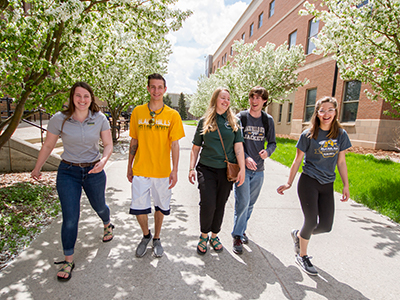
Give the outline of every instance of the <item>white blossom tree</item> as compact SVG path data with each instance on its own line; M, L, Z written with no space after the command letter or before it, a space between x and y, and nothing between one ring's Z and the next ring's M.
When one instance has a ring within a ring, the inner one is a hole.
M378 96L390 103L393 110L389 114L399 116L400 110L400 0L348 0L344 1L330 0L322 0L322 8L316 8L314 4L307 1L304 5L306 10L302 11L303 14L311 14L324 22L324 26L318 35L318 39L312 39L317 48L316 53L332 54L340 70L341 77L345 80L352 80L356 79L362 82L369 83L374 93L365 92L369 98L376 100Z
M197 90L189 99L191 104L190 113L196 116L201 116L207 108L212 94L215 89L220 86L226 87L230 90L232 107L240 110L248 107L248 94L251 88L258 85L262 86L268 90L270 96L268 104L274 101L281 101L298 87L307 83L298 80L297 68L304 64L305 58L304 52L301 45L294 46L289 49L286 43L285 43L276 48L275 44L269 43L257 50L256 49L257 42L244 44L243 41L234 41L233 49L236 53L232 60L209 77L202 76L199 80Z
M0 97L7 96L15 99L15 110L11 117L0 123L0 148L7 142L14 132L23 116L26 109L30 110L42 106L49 112L54 112L61 107L66 98L64 94L75 80L81 79L91 69L83 68L89 64L76 64L86 59L92 66L96 65L98 55L94 55L82 50L91 42L87 37L97 35L99 47L96 54L104 52L112 33L110 24L123 24L126 32L132 31L140 39L156 40L156 45L169 31L179 29L182 25L183 20L189 16L190 12L173 9L172 5L178 0L43 0L10 1L0 0ZM83 54L88 57L82 58Z
M86 74L87 80L92 85L96 95L100 100L107 101L107 105L112 118L112 136L115 141L117 138L117 123L121 114L128 106L142 104L148 100L147 85L147 76L156 72L162 74L166 73L169 53L171 53L169 41L165 39L163 35L150 37L151 30L138 36L136 31L126 30L126 24L109 24L110 33L107 38L108 44L102 45L104 38L99 38L99 35L104 31L96 30L86 35L89 42L82 49L83 53L81 61L75 63L74 67L80 66L82 74Z

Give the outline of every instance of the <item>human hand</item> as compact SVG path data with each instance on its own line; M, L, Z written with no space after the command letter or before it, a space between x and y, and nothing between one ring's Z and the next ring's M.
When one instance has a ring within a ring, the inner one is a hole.
M245 169L240 169L236 182L237 183L237 187L241 186L244 183L245 179Z
M349 197L350 193L349 195L349 191L348 187L344 187L343 189L342 196L340 200L340 201L344 202L348 201Z
M260 157L264 160L267 158L268 158L268 152L264 149L259 152Z
M34 180L38 180L37 181L41 179L41 174L40 170L35 169L31 172L31 176Z
M195 184L196 178L196 171L194 170L190 170L188 176L189 181L191 184Z
M93 168L87 173L89 174L94 174L98 173L102 171L105 165L106 161L104 161L103 159L101 160L95 164Z
M177 171L173 171L170 173L169 180L169 185L168 189L172 189L176 184L178 180Z
M245 160L245 164L247 168L254 171L257 170L257 165L255 161L250 157L247 157Z
M283 192L291 187L291 184L287 183L286 184L279 186L277 189L278 194L283 195L285 194Z
M131 166L128 166L127 174L127 178L130 183L132 183L133 175Z

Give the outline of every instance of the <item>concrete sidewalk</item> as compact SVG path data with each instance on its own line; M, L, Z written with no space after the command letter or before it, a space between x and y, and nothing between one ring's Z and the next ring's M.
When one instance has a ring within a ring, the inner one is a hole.
M130 202L130 183L126 180L127 155L113 155L106 169L108 179L106 196L112 212L112 222L116 225L114 241L102 244L102 225L84 196L81 207L81 216L75 254L76 267L69 282L61 283L55 278L58 267L52 263L63 259L60 237L61 216L55 221L11 264L0 272L0 299L212 299L398 299L400 292L398 281L400 277L400 226L372 211L352 201L345 203L339 201L340 195L336 194L336 211L334 227L331 233L312 237L309 250L313 263L319 272L319 276L313 277L303 273L295 263L290 230L302 226L302 216L295 186L282 196L276 194L276 188L287 181L289 169L269 159L266 162L265 182L249 223L247 232L250 241L241 257L232 252L232 240L230 233L232 229L234 203L233 192L227 204L223 226L219 235L225 248L223 252L218 254L209 249L205 256L200 256L195 252L199 234L199 197L197 187L190 184L187 178L191 143L195 127L185 126L186 137L179 142L181 147L178 184L173 190L170 216L165 217L161 236L165 254L160 260L152 256L150 247L143 258L135 258L135 249L141 237L141 231L135 218L128 214ZM149 220L153 227L152 214Z

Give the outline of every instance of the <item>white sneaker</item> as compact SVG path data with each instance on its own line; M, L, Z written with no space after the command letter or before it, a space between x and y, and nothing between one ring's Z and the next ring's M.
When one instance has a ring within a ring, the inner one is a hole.
M310 257L306 255L302 257L300 255L296 255L295 261L301 268L304 272L310 275L312 275L314 276L319 274L310 261Z

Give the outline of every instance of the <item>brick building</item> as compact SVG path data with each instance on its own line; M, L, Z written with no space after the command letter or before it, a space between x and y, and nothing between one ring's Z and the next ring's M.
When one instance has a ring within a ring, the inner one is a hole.
M394 149L395 130L400 127L400 121L383 114L391 106L381 99L374 101L369 100L363 91L370 88L368 85L355 80L351 81L343 81L340 77L332 56L325 57L311 53L315 46L309 39L316 36L323 26L322 22L315 21L312 16L300 16L299 12L303 7L305 0L253 0L214 54L207 57L206 66L206 73L212 73L224 65L233 56L232 45L235 40L243 39L246 43L258 41L257 47L263 46L268 42L280 45L287 41L288 46L302 44L306 55L306 62L304 66L298 69L300 80L308 79L309 83L289 96L289 100L282 103L273 103L268 108L268 112L274 117L277 134L289 134L294 137L298 138L302 131L307 127L314 108L315 101L324 96L333 96L339 101L339 120L349 135L353 145L368 148L390 150ZM322 1L318 1L314 3L317 8ZM361 5L365 4L369 1L360 1Z

